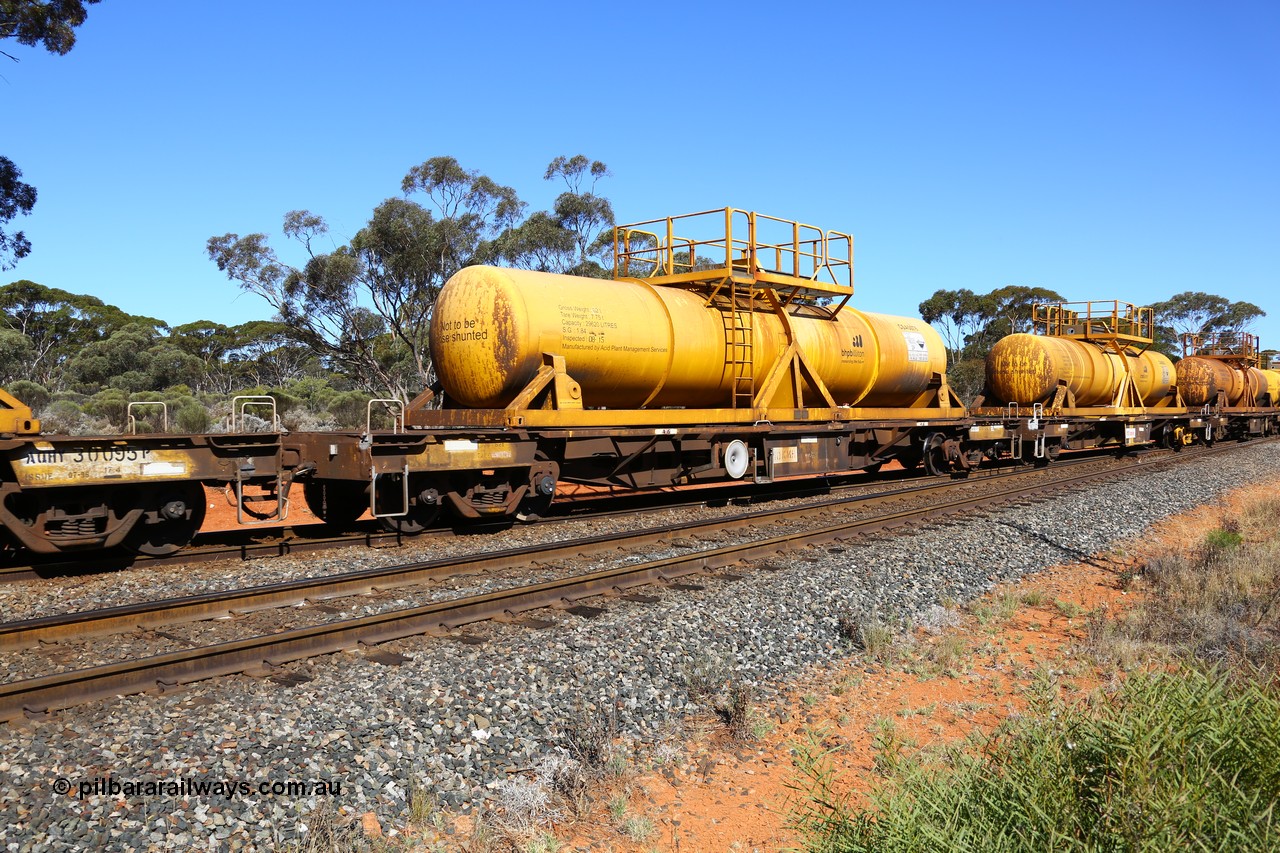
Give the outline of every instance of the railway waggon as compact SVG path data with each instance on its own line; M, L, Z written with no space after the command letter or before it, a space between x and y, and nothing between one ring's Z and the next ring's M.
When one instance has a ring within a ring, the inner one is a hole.
M465 267L448 282L438 297L429 340L439 381L411 403L372 399L364 431L292 433L282 430L271 397L236 397L226 433L202 435L137 434L89 437L43 435L29 408L0 391L0 451L4 459L0 520L11 551L46 554L122 548L146 554L170 554L188 543L203 521L205 485L224 488L243 525L282 523L299 491L310 509L332 526L344 527L368 512L389 530L412 534L432 526L444 511L461 520L530 518L546 511L563 483L633 489L871 471L889 462L962 476L988 459L1011 458L1047 465L1064 448L1184 445L1275 432L1280 373L1262 369L1255 338L1189 340L1178 366L1154 350L1151 310L1113 301L1036 306L1033 334L1011 334L992 349L983 394L967 408L947 384L945 347L936 331L921 320L853 309L853 241L850 235L728 207L616 228L613 281L484 266ZM391 412L392 428L372 429L375 407ZM246 428L249 413L274 426L267 433Z

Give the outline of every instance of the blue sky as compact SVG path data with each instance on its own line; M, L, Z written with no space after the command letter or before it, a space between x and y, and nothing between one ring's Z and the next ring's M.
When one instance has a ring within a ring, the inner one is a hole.
M36 209L7 227L26 230L34 252L0 280L31 279L178 324L203 318L229 324L269 316L268 305L226 279L206 257L204 243L212 234L266 232L281 249L283 213L303 207L326 217L340 242L356 232L412 165L447 154L517 189L533 208L548 207L558 188L540 177L552 157L580 153L606 162L614 175L599 185L623 222L730 205L851 232L856 237L856 307L908 315L937 288L1041 285L1073 298L1152 302L1183 290L1203 290L1259 304L1270 315L1256 327L1267 347L1280 342L1280 2L689 3L501 3L104 0L91 8L74 50L63 58L5 41L19 63L0 58L1 149L40 191Z

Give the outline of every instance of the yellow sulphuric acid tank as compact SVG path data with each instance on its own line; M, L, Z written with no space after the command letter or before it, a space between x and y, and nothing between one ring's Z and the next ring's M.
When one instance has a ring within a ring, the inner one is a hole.
M1190 406L1201 406L1207 403L1216 403L1220 391L1224 395L1227 406L1238 406L1243 404L1247 396L1252 396L1255 405L1275 406L1280 400L1280 372L1249 367L1238 367L1218 359L1190 356L1177 363L1177 383L1184 400Z
M1162 354L1151 350L1123 356L1101 346L1071 338L1018 333L1005 337L994 346L986 361L986 386L989 397L1000 402L1027 405L1050 402L1060 384L1065 384L1074 395L1078 407L1110 405L1125 373L1126 360L1136 389L1144 403L1149 405L1168 395L1175 379L1175 370L1171 360Z
M597 408L726 407L732 403L735 370L726 340L732 337L733 315L707 303L706 295L633 281L612 281L475 265L459 271L446 284L437 300L430 336L431 355L445 393L458 405L473 408L503 408L531 381L543 363L543 352L564 356L567 373L581 385L584 406ZM946 367L946 350L937 332L921 320L866 313L845 307L832 322L806 306L790 316L797 342L839 406L889 407L910 405ZM740 312L739 324L752 323L751 358L756 388L787 343L781 320L775 314L759 311L749 319ZM813 406L822 400L815 389L806 388L806 402Z

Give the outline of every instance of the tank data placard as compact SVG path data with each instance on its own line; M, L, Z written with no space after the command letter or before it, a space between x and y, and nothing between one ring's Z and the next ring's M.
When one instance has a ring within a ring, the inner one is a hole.
M618 323L605 320L599 308L573 305L561 305L559 309L561 324L561 335L566 348L603 348L612 343Z
M908 361L913 362L929 362L929 354L927 344L924 335L918 331L904 330L902 332L907 349L908 357Z
M561 338L565 350L588 350L596 352L667 352L667 347L637 345L631 338L619 332L619 323L607 317L599 307L563 304L559 306Z

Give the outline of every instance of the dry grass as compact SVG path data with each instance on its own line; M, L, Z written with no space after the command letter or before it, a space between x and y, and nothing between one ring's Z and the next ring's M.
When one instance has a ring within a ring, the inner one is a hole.
M744 741L753 739L755 715L753 709L754 689L751 685L743 683L734 683L729 687L725 699L717 705L716 710L727 726L731 735L735 740Z
M1237 518L1226 518L1219 528L1207 532L1202 541L1182 552L1165 554L1147 562L1139 577L1144 594L1143 602L1118 623L1095 617L1089 627L1089 650L1098 658L1130 669L1153 657L1160 660L1175 658L1275 675L1280 667L1280 537L1274 536L1275 520L1280 512L1280 499L1270 499L1252 505Z
M956 634L948 634L939 638L928 650L927 659L937 673L950 673L965 659L969 651L969 646L964 638Z
M910 639L902 634L900 627L881 617L879 613L871 612L852 611L842 614L837 621L837 633L845 640L872 660L885 665L891 664L900 659L904 650L904 644L909 645Z
M591 711L584 706L578 708L573 721L564 728L563 735L564 744L570 757L589 772L601 772L607 767L615 752L615 742L619 733L619 724L616 711L612 706L606 705L595 712Z
M729 682L732 676L732 669L729 662L708 652L704 651L685 663L682 670L682 679L691 698L698 701L716 696Z

